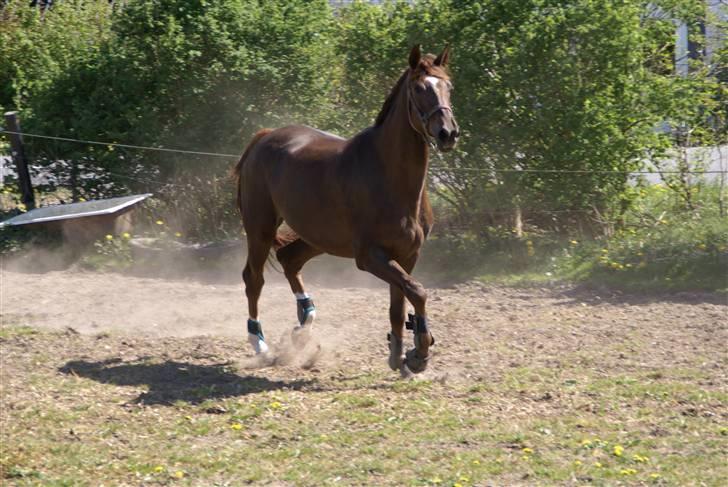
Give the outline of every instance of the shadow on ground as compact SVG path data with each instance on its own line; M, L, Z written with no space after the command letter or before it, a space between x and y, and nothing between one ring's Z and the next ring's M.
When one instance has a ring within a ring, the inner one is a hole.
M91 379L101 383L123 386L146 386L150 389L130 402L148 405L172 405L179 400L191 404L198 404L210 399L244 396L248 394L286 389L295 390L315 388L315 380L305 380L279 381L253 376L241 376L231 371L228 364L199 365L169 360L162 363L125 363L116 358L97 362L80 360L68 362L58 370L62 373Z

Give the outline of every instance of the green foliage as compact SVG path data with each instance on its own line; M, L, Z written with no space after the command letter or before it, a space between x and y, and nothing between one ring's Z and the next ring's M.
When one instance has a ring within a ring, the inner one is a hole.
M0 108L9 109L28 110L30 100L39 93L52 89L54 82L74 67L93 60L104 42L109 39L112 9L107 2L98 2L79 0L66 0L56 3L51 12L44 16L40 9L29 8L26 0L6 0L0 12ZM31 113L23 112L25 118Z
M631 289L709 289L728 290L728 221L720 215L718 201L720 188L713 186L704 187L693 195L694 210L687 210L678 195L660 184L642 190L635 206L626 214L625 225L610 239L580 246L560 261L560 273L563 277L581 279L615 285Z
M451 30L456 46L456 111L466 133L462 150L469 154L456 157L452 164L483 168L482 175L455 172L447 178L450 194L465 197L472 216L479 219L486 208L511 208L515 203L525 208L595 210L602 214L620 215L628 205L625 192L627 175L617 173L490 173L488 169L501 170L525 169L534 170L624 171L638 170L648 156L659 157L670 144L670 135L654 130L662 122L683 119L705 105L715 93L715 83L699 74L685 81L673 76L668 53L673 42L674 25L670 19L646 19L644 2L594 1L555 2L549 1L524 2L516 0L499 2L453 2L460 7Z
M221 2L159 0L154 2L132 1L119 8L94 46L94 56L77 56L50 82L37 86L27 103L28 111L23 114L25 130L64 135L71 134L82 139L121 141L134 144L175 146L196 150L239 153L252 134L262 126L278 126L295 120L315 124L327 113L325 107L331 81L329 55L333 48L329 34L333 20L326 1L268 2L233 0ZM127 187L139 189L136 179L156 179L165 182L186 174L222 175L233 161L149 152L116 151L54 141L33 140L30 148L36 160L66 161L66 166L53 169L82 190L76 196L121 192ZM61 22L69 9L49 9L44 20L12 31L33 38L43 36L49 22ZM80 175L87 170L108 176L101 186L96 178L80 182ZM86 13L80 2L75 11L81 19ZM310 106L324 106L323 110L311 110Z
M638 291L687 290L698 289L728 291L728 222L720 210L721 189L716 183L692 186L693 209L686 208L682 196L664 185L656 185L632 188L629 196L634 202L623 216L623 225L610 236L601 236L594 239L582 239L573 228L571 236L545 232L536 227L527 227L520 237L507 227L489 227L487 232L454 232L439 236L427 242L418 271L441 281L460 281L474 278L512 285L537 285L562 281L580 282Z
M108 235L103 239L93 243L93 250L85 254L80 262L81 266L87 268L95 270L122 270L130 267L133 262L129 241L130 235L125 234L120 236Z
M265 1L249 0L132 0L111 6L106 2L75 0L59 1L43 15L20 0L9 0L0 14L0 106L20 110L25 130L88 139L239 154L255 130L303 122L348 136L371 124L389 90L406 65L409 46L421 42L426 51L438 51L448 43L453 47L454 109L464 133L458 151L433 158L431 186L444 229L436 246L485 248L516 268L534 267L526 242L544 250L559 247L555 235L601 236L625 228L632 207L641 201L623 172L642 168L648 160L656 166L670 149L726 142L726 85L719 82L727 56L725 45L715 52L712 66L693 65L687 78L676 77L673 66L674 18L688 22L695 43L703 43L696 27L705 14L701 0L609 0L393 1L378 5L359 0L333 11L326 0ZM238 232L239 222L226 172L235 160L28 139L29 151L35 165L44 165L59 178L57 184L73 188L72 200L150 190L159 197L149 221L161 216L192 239L226 238ZM698 208L688 171L702 168L684 157L667 183L689 212ZM516 208L527 234L516 237ZM521 172L525 170L578 172Z

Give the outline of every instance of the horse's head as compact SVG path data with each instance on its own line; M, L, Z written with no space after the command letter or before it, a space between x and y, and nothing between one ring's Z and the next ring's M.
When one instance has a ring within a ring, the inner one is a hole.
M448 46L436 57L432 55L422 55L419 44L410 51L409 62L410 68L407 87L407 94L409 101L410 119L414 129L423 134L426 139L431 138L435 140L439 149L445 151L452 149L455 145L460 134L458 125L455 119L451 105L450 96L452 88L452 84L446 70L450 52Z

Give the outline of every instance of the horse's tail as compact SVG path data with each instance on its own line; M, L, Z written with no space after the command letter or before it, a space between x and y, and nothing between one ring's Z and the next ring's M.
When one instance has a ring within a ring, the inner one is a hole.
M241 187L242 183L242 170L244 163L252 149L261 138L270 133L274 129L266 128L258 131L249 143L237 164L233 169L231 174L237 183L237 206L242 215L243 210L242 205Z

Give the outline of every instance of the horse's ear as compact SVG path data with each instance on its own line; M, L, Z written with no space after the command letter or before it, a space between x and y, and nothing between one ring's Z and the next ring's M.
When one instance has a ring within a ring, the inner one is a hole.
M409 57L409 62L410 68L414 70L419 64L421 57L421 48L419 44L413 46L410 52Z
M434 62L434 65L443 67L447 65L449 61L450 53L450 49L449 45L446 45L446 46L441 53L437 57Z

